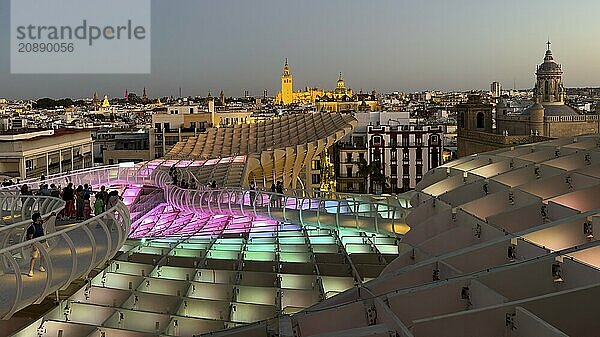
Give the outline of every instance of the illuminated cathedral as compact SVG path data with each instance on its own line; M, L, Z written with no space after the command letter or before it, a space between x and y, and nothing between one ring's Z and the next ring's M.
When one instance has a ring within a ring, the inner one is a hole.
M315 103L318 111L325 111L336 112L348 110L363 110L372 111L377 109L377 99L375 93L367 94L360 93L356 95L351 88L347 88L342 74L340 71L339 77L334 90L328 91L318 88L307 87L302 91L293 91L293 78L287 58L286 58L281 80L281 90L276 97L276 104L283 105L310 103Z

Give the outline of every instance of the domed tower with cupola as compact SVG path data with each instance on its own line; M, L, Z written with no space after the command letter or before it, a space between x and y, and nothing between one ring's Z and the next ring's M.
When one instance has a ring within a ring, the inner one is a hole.
M542 105L564 105L565 91L562 81L562 75L563 73L562 66L554 61L553 55L550 49L550 41L547 42L548 47L546 51L543 63L538 66L536 72L537 80L534 89L534 99Z

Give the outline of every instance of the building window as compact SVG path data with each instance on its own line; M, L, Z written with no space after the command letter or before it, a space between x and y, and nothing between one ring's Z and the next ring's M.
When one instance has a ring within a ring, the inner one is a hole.
M161 132L161 123L155 123L155 127L156 131Z
M484 113L482 112L478 112L476 116L476 127L479 128L484 128Z
M391 164L390 167L391 172L390 173L391 176L395 176L397 175L397 171L398 167L397 164Z
M346 170L347 177L351 178L353 173L353 169L350 165L350 167L347 167Z
M422 176L423 166L422 164L417 164L416 167L416 175L418 176Z
M379 150L375 150L373 154L373 161L381 161L381 154Z
M376 145L381 145L381 137L379 136L374 136L373 139L373 144Z
M170 123L166 122L162 125L164 125L164 128L167 133L170 129Z
M404 147L408 147L409 145L409 135L407 134L403 134L402 137L402 146Z
M405 161L409 161L410 159L409 155L409 151L403 151L403 160Z
M433 148L431 152L431 165L430 169L436 168L439 164L439 161L438 148Z
M402 180L402 186L403 184L402 188L405 190L409 190L410 188L410 178L406 177L405 176Z
M352 153L347 153L346 158L346 162L351 163L352 161Z
M421 134L417 134L416 136L415 134L415 142L416 146L422 146L423 141L422 136Z
M422 154L423 156L422 150L417 150L416 153L416 160L418 161L422 160Z
M313 162L312 160L311 166L312 170L321 170L321 165L320 160L314 160Z
M189 111L190 114L194 114L194 108L190 108Z
M464 128L464 123L465 115L464 117L465 113L464 112L460 112L458 115L457 120L458 118L458 126L462 128Z
M190 122L190 128L195 129L196 127L196 122Z
M364 153L359 153L359 162L361 162L365 160L364 155Z
M397 161L397 152L394 148L390 153L391 157L391 161Z
M312 174L312 183L313 185L320 184L321 182L321 178L319 174Z

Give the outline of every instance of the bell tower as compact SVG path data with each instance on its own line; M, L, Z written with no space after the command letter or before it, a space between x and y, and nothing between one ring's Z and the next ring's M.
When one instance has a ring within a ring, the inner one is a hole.
M293 102L293 79L288 62L288 59L286 58L283 72L281 78L281 102L283 105L287 105Z
M544 59L544 62L537 67L536 75L537 79L534 91L534 100L544 105L564 105L564 100L565 92L562 81L562 75L563 73L561 65L555 62L550 47L551 44L548 40L547 44L547 48Z

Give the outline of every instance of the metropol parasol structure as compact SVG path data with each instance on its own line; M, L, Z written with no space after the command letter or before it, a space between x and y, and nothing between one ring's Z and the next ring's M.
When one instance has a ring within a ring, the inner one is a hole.
M378 198L368 195L303 190L302 181L312 160L352 131L357 122L351 115L314 113L289 116L255 124L215 129L180 142L163 158L144 163L97 167L46 177L45 183L90 183L94 189L104 186L119 190L123 201L86 221L58 221L51 217L44 237L25 241L25 232L35 211L47 216L64 209L64 201L52 197L22 196L11 187L0 190L1 227L0 310L2 331L15 336L392 336L595 336L600 327L595 317L600 310L600 252L597 239L600 234L600 136L590 135L512 147L462 158L428 172L412 194L394 198ZM46 272L26 276L32 244L46 258ZM284 186L284 193L271 193L267 187L279 180ZM204 187L209 180L217 182L217 188ZM41 181L30 180L25 182L36 187ZM189 182L181 187L175 180ZM249 190L250 182L260 187Z

